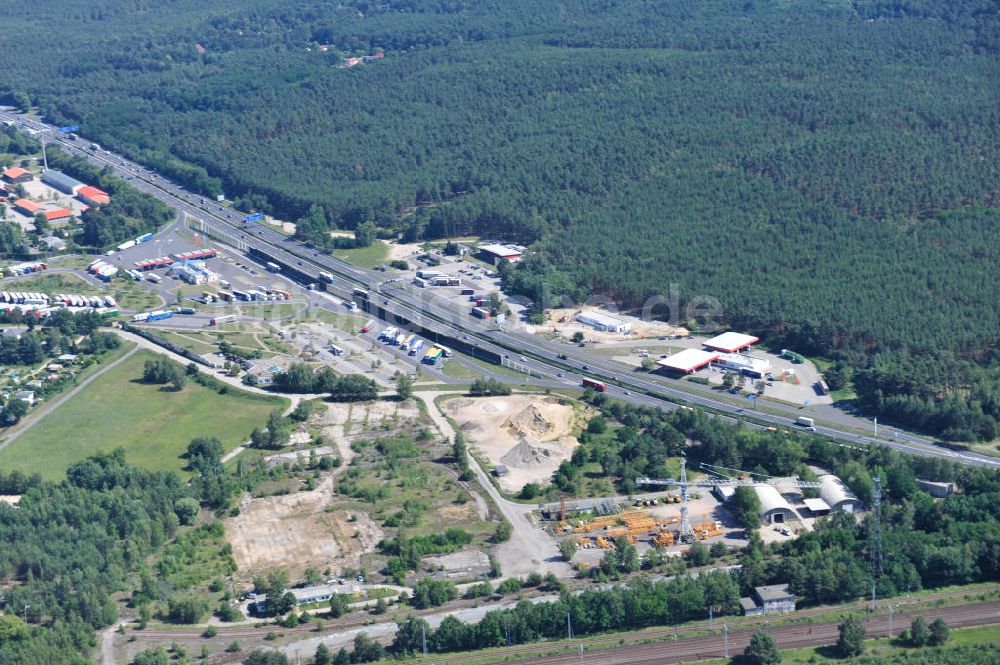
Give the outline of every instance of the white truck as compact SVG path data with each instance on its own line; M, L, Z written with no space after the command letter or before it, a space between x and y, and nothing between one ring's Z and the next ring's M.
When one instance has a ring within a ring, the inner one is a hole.
M796 418L795 423L796 425L804 428L810 431L816 431L815 423L813 418L802 416Z

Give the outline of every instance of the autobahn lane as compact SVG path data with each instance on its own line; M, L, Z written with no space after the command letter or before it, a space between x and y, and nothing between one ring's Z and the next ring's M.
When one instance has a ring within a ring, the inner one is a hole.
M360 268L312 250L262 224L242 224L240 213L194 194L130 161L106 151L84 149L58 132L55 128L10 112L0 112L0 117L48 134L48 140L101 166L108 166L138 189L156 197L203 224L214 237L230 238L235 246L250 248L269 255L293 268L315 272L326 271L349 281L334 288L346 295L356 285L378 294L378 300L371 304L384 310L387 317L410 321L443 335L465 335L486 351L502 356L514 353L524 358L519 363L540 376L552 379L592 377L607 382L609 395L630 402L672 410L680 403L701 406L725 417L757 422L761 426L789 427L792 417L745 409L708 396L671 387L664 382L633 376L604 362L536 337L491 328L425 295L421 299L405 289L385 284L385 274ZM952 451L915 435L907 435L905 440L872 439L855 431L821 425L816 432L845 444L864 445L875 443L913 454L937 457L966 464L1000 469L1000 460L969 452ZM868 426L864 420L858 419L857 429ZM559 381L553 381L554 386L564 385Z

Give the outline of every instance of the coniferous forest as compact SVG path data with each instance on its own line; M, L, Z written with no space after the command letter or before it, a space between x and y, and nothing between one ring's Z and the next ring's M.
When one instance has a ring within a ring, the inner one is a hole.
M345 0L339 3L283 0L101 0L85 3L49 0L29 9L10 3L0 7L0 47L5 63L0 102L36 107L55 122L79 123L85 136L143 161L204 194L224 192L241 206L300 221L299 237L324 246L331 228L354 228L369 221L413 240L475 234L529 243L534 253L507 277L507 288L541 302L544 292L578 301L599 293L631 308L677 283L682 300L705 294L721 301L727 326L761 333L776 345L833 358L835 383L854 386L863 409L951 439L993 439L1000 421L1000 164L998 160L1000 5L996 0L878 0L778 2L759 0ZM383 55L348 68L346 58Z

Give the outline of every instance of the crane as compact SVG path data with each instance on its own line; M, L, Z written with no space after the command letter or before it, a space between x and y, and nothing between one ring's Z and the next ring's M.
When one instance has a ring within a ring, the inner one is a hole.
M709 464L701 464L701 469L719 476L689 481L686 472L686 456L682 453L680 463L680 473L678 479L664 479L638 478L635 482L640 485L663 486L679 486L681 494L681 515L680 538L683 542L688 542L694 538L694 530L690 524L688 504L688 486L708 488L721 487L746 487L769 486L773 487L818 488L822 486L820 482L777 479L769 479L758 481L744 478L748 473L740 470ZM732 477L725 475L722 471L737 472L740 477Z

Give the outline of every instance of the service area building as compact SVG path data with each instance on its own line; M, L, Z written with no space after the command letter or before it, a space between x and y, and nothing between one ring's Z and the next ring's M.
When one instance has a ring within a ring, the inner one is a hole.
M762 379L770 370L770 362L765 359L737 353L723 353L718 355L716 365L726 370L733 371L753 378Z
M590 311L582 311L575 315L576 321L590 326L599 331L622 333L631 333L633 324L623 319L598 312Z
M710 339L703 343L704 347L712 351L717 351L722 353L733 354L748 348L759 341L759 337L733 332L727 332Z
M519 261L523 256L524 249L517 246L511 246L496 244L478 246L478 252L482 259L496 265L502 261L513 262Z
M657 361L658 366L665 371L673 373L690 374L710 364L718 359L720 354L716 352L711 352L698 349L685 349L665 359L661 359Z

